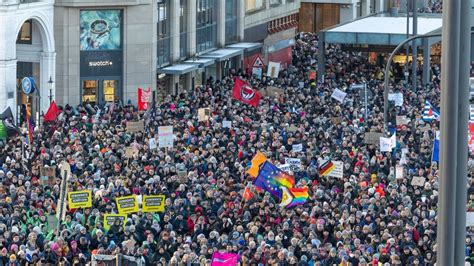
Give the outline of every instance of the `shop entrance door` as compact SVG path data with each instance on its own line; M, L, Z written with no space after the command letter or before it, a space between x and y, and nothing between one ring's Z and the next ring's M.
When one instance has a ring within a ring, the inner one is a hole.
M110 102L114 102L118 100L119 90L119 80L115 79L84 79L82 82L82 103L89 103L92 105L101 105Z

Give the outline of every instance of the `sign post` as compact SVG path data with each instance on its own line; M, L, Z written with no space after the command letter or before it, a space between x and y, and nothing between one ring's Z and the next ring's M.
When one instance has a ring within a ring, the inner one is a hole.
M364 102L365 116L365 120L367 124L368 114L368 102L367 85L365 81L363 84L359 84L353 85L350 87L353 89L364 89Z

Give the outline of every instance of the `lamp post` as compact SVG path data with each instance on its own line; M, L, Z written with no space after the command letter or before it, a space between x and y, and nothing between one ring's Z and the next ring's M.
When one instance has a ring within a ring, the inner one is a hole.
M53 82L51 75L48 82L49 86L50 94L49 93L50 105L52 102L53 96L52 92L54 84L54 80Z

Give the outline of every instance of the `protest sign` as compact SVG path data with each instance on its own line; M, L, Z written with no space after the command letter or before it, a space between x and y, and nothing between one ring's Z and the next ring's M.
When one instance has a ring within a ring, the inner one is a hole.
M303 151L303 145L301 144L294 144L296 145L292 145L292 151L295 152L299 152Z
M391 152L392 150L392 142L390 138L380 137L380 151L383 152Z
M288 131L291 132L297 132L298 131L298 127L294 126L295 125L291 125L288 127Z
M174 140L173 127L171 126L160 126L158 129L158 146L161 148L169 148L173 147L174 143L173 145Z
M373 132L366 132L364 136L364 143L366 144L370 144L379 145L380 143L380 137L383 137L383 133Z
M396 123L397 127L403 126L404 125L408 125L410 121L411 120L407 118L407 116L403 115L405 116L396 116Z
M278 78L280 70L280 63L278 62L274 62L270 61L268 65L267 74L267 76L275 78Z
M138 207L138 202L136 196L137 195L132 195L128 196L116 198L116 202L118 211L121 214L125 214L134 213L138 212L139 208Z
M474 212L467 212L466 215L466 227L469 227L474 226Z
M332 117L331 120L332 124L337 125L341 123L342 121L342 117Z
M149 149L152 150L157 148L157 144L155 138L151 138L150 140L149 138Z
M403 106L404 99L403 98L403 94L399 92L397 93L389 93L388 97L389 101L393 101L395 102L395 106Z
M150 195L148 196L143 196L142 203L142 211L145 212L162 212L164 211L165 203L165 195Z
M221 123L223 124L223 128L231 128L232 126L232 121L229 121L225 120Z
M116 219L118 219L120 220L123 227L124 229L127 222L127 215L125 214L104 214L104 218L103 225L104 229L109 230L110 228L114 223Z
M406 157L409 151L408 148L403 148L401 151L401 155L400 164L402 165L407 164L407 157Z
M68 192L68 203L69 209L85 208L89 208L92 207L92 191L90 190L84 190L80 191Z
M211 113L210 108L199 108L198 111L198 120L199 122L208 121L211 115Z
M301 169L301 159L295 158L285 158L285 164L289 164L292 171L296 171Z
M411 185L413 186L424 187L425 181L425 177L421 176L413 176L412 180L411 181Z
M134 133L139 132L144 130L144 121L142 120L140 121L128 121L126 124L126 131L130 133Z
M405 176L405 170L403 166L398 166L398 164L395 168L395 178L398 179L403 179Z
M54 167L41 167L40 170L40 182L42 186L54 186L55 184L55 172L56 168Z
M332 170L326 174L325 175L325 176L339 178L343 178L344 163L341 161L331 161L335 167ZM323 164L327 161L325 161L323 159L322 164Z
M255 78L260 79L262 78L263 70L261 67L253 67L252 70L252 76Z
M138 156L139 152L139 150L134 147L126 147L125 150L125 157L129 159L135 157L133 156Z
M291 166L288 164L283 164L278 166L279 169L288 173L290 170L291 172Z
M332 94L331 97L332 98L340 102L341 103L343 103L345 98L347 94L348 93L346 93L341 90L336 88Z
M317 74L315 70L310 70L308 74L309 81L310 80L315 80L317 76Z
M284 94L284 89L278 87L272 86L267 86L265 90L263 91L263 95L269 97L279 97Z

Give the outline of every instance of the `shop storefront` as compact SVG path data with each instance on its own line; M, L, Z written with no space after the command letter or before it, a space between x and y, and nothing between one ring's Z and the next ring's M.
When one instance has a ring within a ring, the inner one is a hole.
M80 10L80 23L81 27L80 40L80 74L81 102L95 104L103 104L109 102L113 102L122 99L123 91L123 61L122 38L122 10Z

